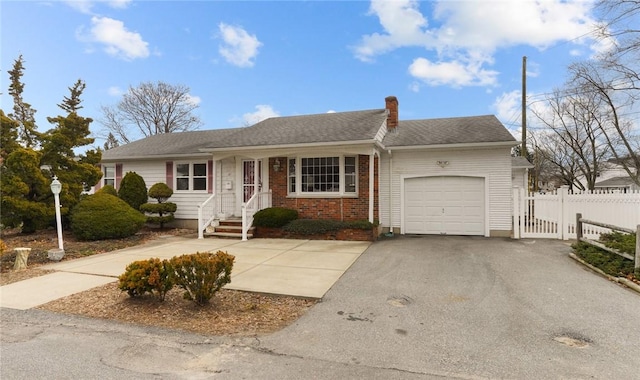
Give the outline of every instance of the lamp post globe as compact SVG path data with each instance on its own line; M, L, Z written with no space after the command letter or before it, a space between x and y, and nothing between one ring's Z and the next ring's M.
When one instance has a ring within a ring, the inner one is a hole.
M54 175L53 180L50 186L51 190L54 195L59 195L61 192L62 186L61 182L57 179L57 176L55 176Z

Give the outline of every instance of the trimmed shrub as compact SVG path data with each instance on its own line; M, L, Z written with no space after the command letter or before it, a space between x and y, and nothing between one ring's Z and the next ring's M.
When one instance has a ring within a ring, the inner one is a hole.
M148 199L146 184L143 178L135 172L127 172L125 176L122 179L118 192L118 196L136 210L140 210L140 205L147 203Z
M636 242L636 238L635 234L624 234L620 232L612 232L610 233L605 233L601 234L599 240L604 243L607 247L618 250L623 253L634 255L635 253Z
M117 197L118 195L118 193L116 189L111 185L105 185L96 192L97 193L106 193Z
M342 229L363 229L365 230L374 228L374 224L367 221L349 221L327 220L297 219L285 225L283 229L288 232L301 235L312 235L338 231Z
M612 276L625 277L634 273L634 265L633 261L624 258L616 254L608 252L584 242L579 242L572 245L575 254L586 262L600 269L604 272Z
M160 301L164 301L166 293L174 286L171 266L168 260L160 260L158 257L146 260L134 261L127 266L125 272L119 276L119 289L126 291L130 297L136 297L144 295L146 293L150 293Z
M158 203L163 203L167 201L173 194L173 190L169 186L164 183L160 182L152 185L148 192L148 196L157 200Z
M131 236L140 230L143 226L146 220L144 215L131 207L127 203L120 199L105 192L98 192L83 199L72 209L71 216L71 228L75 237L81 240L96 240L120 238Z
M155 183L149 190L149 197L156 199L158 203L145 203L140 206L140 211L150 214L158 214L156 215L147 215L147 222L149 223L159 225L162 229L165 224L174 220L174 214L177 209L176 203L166 202L171 196L173 194L173 190L163 183Z
M296 210L279 207L273 207L269 208L263 209L254 214L253 226L260 227L279 228L298 218L298 213Z
M192 301L201 306L207 304L216 292L231 281L231 273L235 257L224 252L219 251L214 254L208 252L191 254L174 257L169 261L173 269L175 284L185 290L184 298Z

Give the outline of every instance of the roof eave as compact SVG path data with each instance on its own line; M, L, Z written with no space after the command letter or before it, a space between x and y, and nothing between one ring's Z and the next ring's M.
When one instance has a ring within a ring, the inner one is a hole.
M520 144L520 142L513 140L515 141L486 142L472 143L462 143L444 144L422 145L400 146L387 146L383 149L394 151L399 150L410 150L433 149L445 149L468 148L497 147L512 147Z
M151 161L161 159L166 159L179 158L177 159L186 158L190 158L192 157L197 158L204 157L208 157L211 155L201 152L196 152L198 153L178 154L155 155L135 156L125 156L114 158L102 158L101 163L110 163L124 161Z
M374 139L369 139L365 140L339 141L328 142L310 143L285 144L271 145L260 145L236 147L212 148L201 148L200 152L209 152L213 153L217 152L244 151L263 150L276 149L291 148L293 147L298 148L321 147L352 145L375 144L377 143Z

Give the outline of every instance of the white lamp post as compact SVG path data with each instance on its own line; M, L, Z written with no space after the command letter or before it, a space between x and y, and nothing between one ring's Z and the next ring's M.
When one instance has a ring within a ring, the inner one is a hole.
M63 241L61 220L60 205L59 195L62 189L62 185L55 175L52 182L50 186L51 190L54 195L56 216L57 231L58 239L58 247L64 255Z

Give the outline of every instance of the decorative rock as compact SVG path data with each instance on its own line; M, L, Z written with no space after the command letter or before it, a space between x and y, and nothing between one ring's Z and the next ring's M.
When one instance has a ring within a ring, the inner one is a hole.
M16 253L16 257L14 265L14 270L22 270L27 268L27 264L29 253L30 255L31 248L26 248L21 247L13 249Z
M56 261L60 261L64 256L65 252L63 249L55 248L57 249L52 249L48 250L48 258L51 260Z

